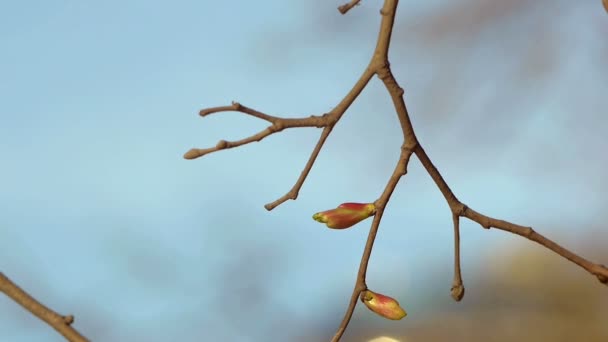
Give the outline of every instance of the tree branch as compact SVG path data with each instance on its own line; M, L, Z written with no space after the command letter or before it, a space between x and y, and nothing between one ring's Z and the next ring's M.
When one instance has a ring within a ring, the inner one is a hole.
M13 282L0 271L0 291L4 293L24 308L45 322L65 337L68 341L75 342L85 342L89 341L71 326L74 321L74 316L72 315L63 316L45 306L35 299Z
M342 337L349 323L361 292L367 290L366 273L373 246L385 208L398 182L406 173L412 154L416 155L448 203L452 216L454 231L454 277L451 293L452 297L458 301L465 295L460 266L460 217L466 217L488 229L493 227L519 235L536 242L580 266L595 276L604 284L608 283L608 270L605 266L593 263L571 252L528 227L519 226L505 221L494 219L476 212L459 201L428 156L416 136L403 98L404 90L400 87L391 71L388 54L398 0L385 0L380 13L382 17L376 48L368 66L356 84L340 103L330 112L321 117L315 117L300 119L284 119L271 116L235 104L231 107L217 107L201 111L201 116L220 111L236 110L273 123L269 128L249 138L234 142L221 141L215 148L200 150L193 149L184 155L189 160L221 149L239 146L254 141L258 141L269 135L286 128L297 127L325 127L322 134L298 180L288 193L274 202L267 204L266 209L271 210L288 199L295 199L327 137L333 127L367 84L373 75L378 75L391 97L403 133L404 141L401 147L401 153L394 171L380 197L375 201L376 211L363 252L354 288L344 317L331 341L336 342ZM361 1L353 0L339 7L341 13L345 13Z

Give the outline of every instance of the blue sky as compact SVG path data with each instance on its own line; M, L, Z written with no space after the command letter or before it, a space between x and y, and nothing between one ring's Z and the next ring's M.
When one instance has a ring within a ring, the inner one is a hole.
M287 192L299 175L321 131L314 129L287 130L258 143L188 161L181 158L189 148L213 146L219 139L240 139L265 127L265 123L231 112L202 119L196 114L202 107L226 105L233 100L273 115L295 117L326 113L345 95L367 64L377 37L380 1L367 1L343 17L335 9L341 2L106 1L102 3L66 1L24 1L0 3L0 155L3 161L0 171L0 270L58 312L75 314L77 328L95 341L231 340L250 341L286 340L306 327L331 331L340 320L350 295L370 222L345 231L331 231L311 219L312 213L349 201L373 201L381 192L399 155L400 131L387 94L375 77L333 131L297 199L268 212L262 206ZM605 180L608 76L608 18L598 2L540 1L534 6L521 1L495 5L488 1L403 1L400 6L390 55L394 73L405 90L406 102L422 144L461 200L482 213L531 226L568 246L602 229L608 184ZM445 305L450 305L451 223L449 209L417 160L413 160L385 213L368 272L368 286L399 297L412 312L432 310L416 299L429 282L446 287ZM56 333L4 297L0 301L0 341L61 341ZM493 250L530 242L463 223L464 274L476 272ZM447 269L442 279L428 268ZM359 307L355 317L370 319Z

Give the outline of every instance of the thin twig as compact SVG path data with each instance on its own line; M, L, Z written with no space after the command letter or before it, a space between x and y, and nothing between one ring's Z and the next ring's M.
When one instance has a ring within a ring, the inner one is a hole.
M459 301L463 298L465 291L463 284L461 273L460 256L460 239L459 216L456 214L452 214L453 223L454 231L454 277L452 286L450 292L452 297L455 301Z
M85 342L89 341L71 326L74 321L74 316L72 315L62 316L44 305L38 301L22 289L1 272L0 273L0 292L4 293L13 300L30 312L45 322L65 337L68 341L75 342Z
M297 199L299 192L317 157L321 149L327 138L331 132L333 125L330 125L325 127L318 142L317 143L304 169L301 173L299 178L293 186L285 195L278 199L273 202L266 204L264 207L269 211L277 207L277 206L290 199L294 200Z

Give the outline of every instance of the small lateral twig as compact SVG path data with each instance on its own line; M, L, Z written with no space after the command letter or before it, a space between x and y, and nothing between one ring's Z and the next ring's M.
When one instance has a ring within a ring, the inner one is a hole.
M75 342L84 342L88 341L85 337L80 334L72 325L74 321L74 316L72 315L62 316L38 301L17 285L1 272L0 273L0 292L4 293L13 300L27 310L45 322L65 337L68 341Z

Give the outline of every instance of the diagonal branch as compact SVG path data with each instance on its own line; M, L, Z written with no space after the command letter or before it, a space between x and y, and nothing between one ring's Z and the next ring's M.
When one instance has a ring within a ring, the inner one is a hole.
M85 342L89 341L71 326L74 321L74 316L70 315L66 316L62 316L44 305L31 296L8 278L0 271L0 292L4 292L8 296L24 308L45 322L65 337L68 341L75 342Z
M462 214L460 215L480 224L483 227L487 229L491 228L495 228L522 236L541 245L563 257L578 265L596 277L602 283L608 285L608 268L603 265L594 263L574 253L563 247L546 237L536 232L533 228L522 226L505 221L489 217L479 213L470 208L465 206Z
M488 229L492 227L513 233L522 236L540 244L550 250L580 266L587 271L598 278L601 283L608 284L608 269L603 265L594 263L572 252L533 230L531 227L526 227L518 225L502 220L495 219L476 212L459 201L445 181L422 147L418 144L415 153L444 196L453 214L469 218L471 220L478 223L483 227Z
M266 204L264 207L269 211L275 208L281 204L289 199L295 200L297 197L301 188L315 161L321 149L327 138L331 132L333 126L329 125L331 126L326 126L322 132L321 136L314 149L305 167L300 176L296 182L290 190L283 196L273 202Z

